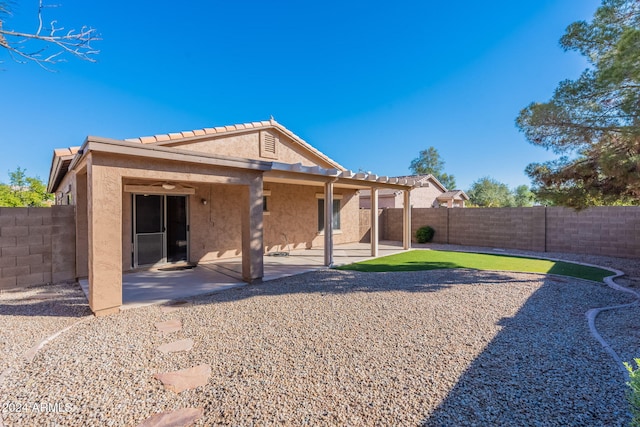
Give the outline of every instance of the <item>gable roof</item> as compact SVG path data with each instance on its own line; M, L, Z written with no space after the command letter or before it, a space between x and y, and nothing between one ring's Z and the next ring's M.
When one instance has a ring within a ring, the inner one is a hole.
M420 174L418 175L411 175L399 176L396 178L403 179L409 179L424 183L429 182L429 181L436 185L442 192L447 192L447 188L434 176L431 174Z
M319 151L272 119L268 121L246 123L244 124L159 135L124 140L89 136L85 140L82 146L54 150L47 191L55 192L68 172L81 162L83 157L91 151L121 154L131 154L139 157L160 158L174 160L183 159L194 162L262 170L270 174L291 177L304 177L313 176L332 177L337 183L348 188L360 189L365 185L375 184L382 188L400 190L423 186L427 183L412 179L381 176L374 174L348 170ZM304 150L327 163L331 167L305 166L300 163L294 164L243 158L231 155L215 154L193 151L178 147L184 143L207 141L216 135L231 135L272 128L281 133Z
M277 131L283 134L304 150L309 152L327 162L331 167L339 170L346 171L346 168L309 144L300 137L272 118L269 120L209 128L205 128L181 132L161 134L156 135L125 139L125 141L132 142L139 142L143 144L165 145L169 146L175 144L186 143L206 139L213 136L227 136L239 133L245 133L249 131L272 129Z
M88 137L87 140L95 138L105 140L140 143L145 145L166 146L178 145L182 143L195 142L217 136L225 136L252 131L270 129L275 130L286 136L303 150L328 163L331 167L340 171L347 171L346 168L309 144L297 135L271 118L271 120L223 126L211 128L205 128L187 131L163 134L118 140L108 138ZM47 191L54 192L68 171L69 167L76 156L80 147L54 149L48 184Z
M438 201L451 200L469 200L469 198L464 191L460 190L453 190L444 193L440 195L436 198Z
M68 170L69 166L80 148L81 147L75 146L74 147L54 149L54 150L47 188L47 192L53 192L59 185Z

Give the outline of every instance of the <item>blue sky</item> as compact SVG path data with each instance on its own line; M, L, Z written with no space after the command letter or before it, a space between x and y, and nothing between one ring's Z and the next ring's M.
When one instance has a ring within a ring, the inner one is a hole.
M367 170L382 175L403 175L420 150L434 145L445 162L445 172L455 175L458 187L465 190L479 177L490 176L513 187L530 183L523 170L529 162L550 160L556 156L526 142L514 123L519 111L533 101L547 101L560 80L577 77L587 64L577 53L564 53L557 43L567 25L579 19L590 19L600 2L593 0L514 0L440 2L426 1L335 1L313 2L287 1L195 1L180 3L109 0L57 0L58 7L46 10L45 17L69 29L89 25L97 29L103 40L94 44L101 51L95 64L69 58L50 73L33 64L17 64L0 50L0 147L0 181L8 182L8 172L21 165L28 173L47 180L53 148L80 145L87 135L126 138L268 119L271 116L346 168ZM36 27L37 0L21 0L14 8L14 16L6 20L3 28L29 31Z

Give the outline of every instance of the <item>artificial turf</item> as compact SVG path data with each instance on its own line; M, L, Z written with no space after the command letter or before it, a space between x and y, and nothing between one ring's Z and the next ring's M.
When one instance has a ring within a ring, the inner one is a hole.
M414 250L338 267L337 268L343 270L351 270L365 272L388 272L411 271L453 268L463 268L481 270L490 270L541 273L568 276L600 282L607 276L611 276L613 272L604 269L566 262L515 256L446 251L430 250Z

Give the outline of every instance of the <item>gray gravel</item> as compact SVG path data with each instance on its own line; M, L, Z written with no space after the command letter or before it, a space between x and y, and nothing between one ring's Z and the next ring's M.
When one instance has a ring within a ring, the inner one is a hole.
M0 402L23 405L24 411L4 412L6 425L135 425L156 412L189 407L204 407L204 417L196 425L501 425L506 426L541 425L625 425L630 421L624 396L626 385L615 364L589 333L584 315L587 309L630 302L629 296L592 282L531 274L456 270L377 274L335 271L320 271L193 299L193 305L167 314L158 307L146 307L80 324L43 348L33 362L12 373L0 388ZM210 363L213 373L207 386L177 394L164 390L153 374L187 368L204 363ZM196 343L190 352L165 354L154 349L163 343L191 337ZM155 329L155 322L180 318L184 329L165 336ZM33 411L33 404L57 404L63 410ZM639 336L619 345L637 347Z
M12 290L0 290L0 374L7 369L16 367L21 364L25 352L38 344L41 340L91 314L86 298L80 287L75 284L63 284L53 285L41 285Z

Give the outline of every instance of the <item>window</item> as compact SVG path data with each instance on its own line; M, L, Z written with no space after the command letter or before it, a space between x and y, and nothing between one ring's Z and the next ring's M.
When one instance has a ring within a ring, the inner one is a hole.
M333 200L333 218L332 224L333 230L340 230L340 200ZM325 208L324 199L318 199L318 228L319 232L324 232L324 218Z
M264 215L268 215L270 214L269 207L269 202L271 194L271 190L267 189L263 190L263 213Z

